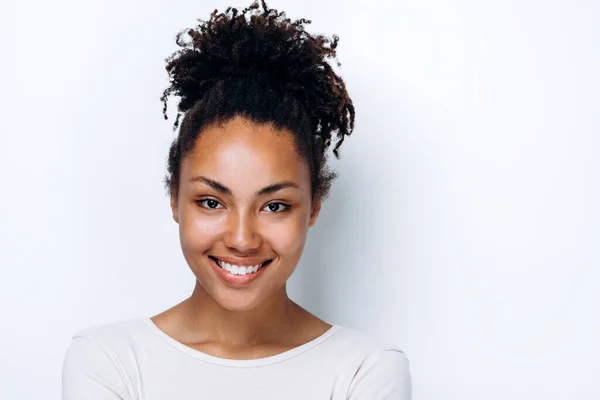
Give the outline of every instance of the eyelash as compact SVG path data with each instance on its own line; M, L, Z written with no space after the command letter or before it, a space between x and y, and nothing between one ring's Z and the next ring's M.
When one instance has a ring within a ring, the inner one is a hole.
M283 206L285 208L281 211L270 211L270 213L276 214L285 212L289 210L291 206L288 204L281 202L273 202L268 204L264 207L267 207L272 204L278 204ZM215 210L218 208L213 208L207 207L202 205L202 203L208 201L212 201L217 202L218 204L222 204L217 201L217 200L211 198L207 198L203 199L197 200L197 203L202 207L208 210Z

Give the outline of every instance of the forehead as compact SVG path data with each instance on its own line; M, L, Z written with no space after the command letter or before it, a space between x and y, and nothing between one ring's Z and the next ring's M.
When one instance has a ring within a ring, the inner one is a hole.
M300 185L309 184L310 180L308 164L297 152L292 132L285 130L278 130L270 124L256 124L244 118L237 117L221 125L214 124L204 128L196 141L193 151L182 161L181 176L182 184L193 176L202 174L231 185L238 183L255 186L264 186L283 179L295 181Z

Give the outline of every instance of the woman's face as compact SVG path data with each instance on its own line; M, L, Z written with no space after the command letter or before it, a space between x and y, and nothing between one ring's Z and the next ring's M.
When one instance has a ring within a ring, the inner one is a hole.
M172 199L173 218L179 223L180 240L184 256L203 289L221 306L232 311L251 309L269 299L279 291L293 272L302 254L308 230L316 221L320 206L319 202L311 209L310 171L306 162L297 154L291 132L277 131L270 125L258 125L240 117L236 117L220 127L215 124L204 129L195 144L194 151L182 161L177 203ZM214 259L238 266L253 266L271 260L257 272L235 275L225 269L232 269Z

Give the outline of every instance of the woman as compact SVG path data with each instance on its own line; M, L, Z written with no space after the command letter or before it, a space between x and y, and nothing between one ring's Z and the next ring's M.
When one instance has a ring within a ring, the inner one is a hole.
M177 35L177 43L183 48L166 60L171 83L162 96L165 119L169 94L181 96L175 130L182 112L185 116L168 155L168 175L165 180L174 219L179 225L180 243L186 260L197 280L191 297L154 317L134 319L88 328L75 334L65 357L63 368L63 400L127 399L370 399L411 399L411 383L408 360L399 348L354 330L325 322L288 298L285 285L300 260L309 227L314 226L335 174L326 167L326 155L333 131L338 135L334 155L354 125L354 109L343 82L325 60L336 55L337 37L332 42L322 36L312 36L304 31L304 19L292 22L262 2L262 11L256 1L241 13L229 7L225 13L212 12L210 20ZM181 34L187 33L192 41L182 42Z

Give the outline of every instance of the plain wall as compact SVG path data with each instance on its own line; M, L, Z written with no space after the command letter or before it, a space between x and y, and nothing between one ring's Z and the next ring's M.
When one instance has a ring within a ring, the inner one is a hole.
M330 155L330 164L340 175L309 237L303 258L288 284L290 296L325 320L379 335L401 346L410 360L414 400L600 399L600 210L600 94L600 3L591 1L432 1L301 1L279 0L267 2L292 18L310 18L309 33L339 34L338 61L357 113L355 131L342 145L340 161ZM170 100L169 120L163 120L160 96L169 83L163 60L175 50L174 34L231 5L244 9L251 1L34 1L2 2L3 35L0 164L3 185L0 200L0 345L0 399L59 399L62 360L72 335L82 328L124 319L154 315L185 299L194 287L194 278L181 253L177 230L162 183L177 101Z

